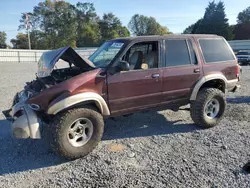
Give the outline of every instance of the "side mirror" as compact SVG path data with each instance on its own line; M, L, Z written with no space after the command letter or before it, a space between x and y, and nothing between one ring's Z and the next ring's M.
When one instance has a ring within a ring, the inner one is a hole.
M130 69L129 63L126 61L120 61L118 65L119 72L120 71L129 71Z
M97 74L96 77L97 78L105 78L106 77L106 73L105 72L101 72Z

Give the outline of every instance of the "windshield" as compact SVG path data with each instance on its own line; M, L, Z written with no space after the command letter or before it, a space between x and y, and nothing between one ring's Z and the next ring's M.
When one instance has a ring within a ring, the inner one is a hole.
M250 55L250 52L240 52L236 55Z
M124 44L125 43L113 41L109 41L107 42L106 42L93 53L89 58L90 61L97 67L103 68L109 65L109 64L117 54L120 50Z

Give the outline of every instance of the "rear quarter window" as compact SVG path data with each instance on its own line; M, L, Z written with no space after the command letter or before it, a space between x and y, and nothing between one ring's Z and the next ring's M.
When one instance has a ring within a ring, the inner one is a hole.
M231 50L223 39L200 39L199 41L202 52L206 63L212 63L230 61L235 60L234 55L233 55Z

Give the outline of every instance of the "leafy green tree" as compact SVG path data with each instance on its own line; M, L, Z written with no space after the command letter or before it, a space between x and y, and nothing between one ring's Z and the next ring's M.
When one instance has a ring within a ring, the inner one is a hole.
M39 30L43 32L43 44L48 48L56 48L64 46L69 46L76 47L76 31L75 12L74 8L71 4L64 1L58 1L46 0L40 3L36 6L34 8L32 13L30 13L30 22L32 26L32 30ZM21 21L20 19L21 25L18 27L21 29L25 28L25 14L23 14Z
M48 47L47 37L44 32L43 32L39 30L34 30L30 33L31 45L32 49L47 49Z
M199 28L201 24L203 19L202 18L200 19L195 23L191 25L184 30L183 34L197 34L199 30Z
M250 38L250 5L248 8L239 13L237 19L237 23L235 27L235 39L238 40L249 40Z
M174 34L165 26L160 26L160 31L159 35L172 34Z
M46 37L45 37L43 32L38 30L34 30L30 33L31 45L32 49L45 49L47 48ZM25 33L18 33L16 37L17 38L11 39L11 43L12 43L14 49L27 49L29 48L28 43L28 35Z
M10 43L11 42L13 46L13 49L27 49L29 48L28 43L28 39L27 34L22 33L18 33L16 37L16 39L11 39Z
M183 34L195 34L193 33L194 29L194 25L196 24L192 24L186 28L183 32Z
M130 34L127 28L123 26L119 18L117 18L114 14L110 13L106 14L104 14L102 18L99 22L100 31L101 37L101 42L106 41L104 40L109 40L113 38L123 37L127 37L131 35Z
M130 30L131 30L133 34L138 36L153 35L171 34L171 33L167 27L164 27L159 24L156 20L156 19L152 17L148 17L143 15L135 14L131 19L128 26Z
M221 2L216 3L213 1L211 2L210 2L205 11L203 18L199 20L194 24L193 24L186 29L185 28L184 33L199 34L216 34L224 37L229 40L233 38L233 34L232 27L230 27L228 23L228 19L226 17L225 11L225 7L224 3L220 1Z
M7 36L5 32L1 32L0 30L0 48L7 48L6 41L7 37L5 36Z
M242 24L246 23L249 24L250 20L250 6L238 14L238 21L237 19L238 24Z
M226 17L225 10L225 6L223 2L219 2L217 5L216 9L215 16L214 15L216 22L215 26L216 28L215 33L218 35L225 37L228 40L232 40L234 36L233 37L233 32L232 27L229 26L228 19Z
M76 29L77 36L77 40L76 44L81 47L98 46L99 44L100 39L99 22L99 18L96 13L95 10L93 3L82 3L78 2L76 5L75 9L76 11L76 17L77 31Z
M31 27L31 32L30 30L31 38L31 44L33 49L47 49L58 48L63 46L80 47L84 47L99 46L102 41L117 37L126 36L130 36L128 29L122 25L120 20L114 15L110 13L108 14L104 14L101 20L97 15L93 3L84 3L78 2L75 6L69 3L64 1L46 0L34 7L32 12L28 13ZM19 29L26 29L26 14L23 14L20 23ZM23 41L22 39L17 42ZM16 39L13 39L13 43ZM26 45L24 44L22 47Z

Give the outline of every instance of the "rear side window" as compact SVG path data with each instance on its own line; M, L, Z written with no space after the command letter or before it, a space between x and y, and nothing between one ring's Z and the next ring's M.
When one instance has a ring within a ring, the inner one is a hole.
M166 40L166 65L167 67L174 66L178 66L189 65L191 64L189 51L188 46L188 45L185 39L181 40L176 40L168 39L170 40Z
M230 49L227 45L225 41L222 39L200 39L199 41L206 63L212 63L226 61L235 60L233 55Z

